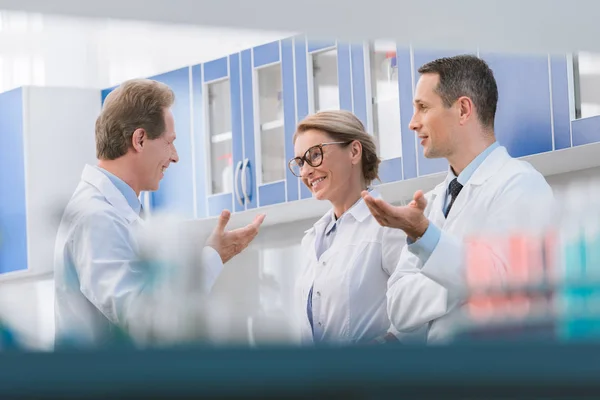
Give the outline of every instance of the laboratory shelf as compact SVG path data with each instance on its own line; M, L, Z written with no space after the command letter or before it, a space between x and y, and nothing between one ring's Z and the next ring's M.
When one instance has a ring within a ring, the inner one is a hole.
M473 399L520 398L599 398L600 391L600 344L588 343L571 344L535 343L530 341L518 343L475 343L444 346L359 346L351 348L276 348L252 349L230 348L187 348L166 350L138 351L122 349L99 352L20 353L14 352L0 353L0 398L79 398L237 398L342 398L346 399L419 398Z

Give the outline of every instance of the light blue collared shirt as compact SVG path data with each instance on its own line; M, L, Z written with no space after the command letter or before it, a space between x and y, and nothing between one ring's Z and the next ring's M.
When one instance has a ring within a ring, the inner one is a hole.
M115 175L104 169L100 167L97 167L100 171L104 173L109 179L119 190L123 195L133 210L139 215L141 210L141 203L138 197L133 189L125 182L121 179Z
M439 241L441 236L441 230L434 224L430 221L428 228L423 235L418 241L414 242L407 238L408 250L419 258L424 265L433 252ZM456 177L452 168L449 168L450 180L456 178L459 183L464 186L487 157L499 146L499 142L495 142L481 153ZM452 198L447 187L442 210L445 212Z

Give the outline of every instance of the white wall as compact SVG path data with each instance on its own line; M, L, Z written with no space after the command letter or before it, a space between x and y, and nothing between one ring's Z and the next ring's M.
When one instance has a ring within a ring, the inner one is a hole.
M24 85L35 85L98 88L107 88L134 77L146 77L182 67L218 58L231 53L292 35L288 33L214 28L204 28L193 26L159 24L134 21L83 19L68 17L0 11L0 92Z
M27 215L28 269L36 273L52 271L54 242L64 207L72 195L80 179L84 164L96 164L94 133L95 121L100 111L101 101L98 91L94 89L27 87L24 92L25 114L24 137Z

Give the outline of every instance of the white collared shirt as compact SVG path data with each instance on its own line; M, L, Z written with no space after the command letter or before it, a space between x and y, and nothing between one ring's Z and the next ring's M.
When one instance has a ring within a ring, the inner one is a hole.
M318 258L315 244L321 241L319 236L324 234L333 217L333 209L327 213L307 231L301 246L306 259L297 282L297 306L300 324L302 342L306 344L313 343L313 335L307 313L307 303L311 287L313 287L312 306L314 329L314 341L338 344L350 344L370 340L387 332L390 327L390 321L387 315L386 306L387 283L397 264L402 250L406 242L406 235L400 230L385 228L378 224L361 198L354 206L347 211L337 220L335 238ZM372 191L373 197L381 197L377 192Z

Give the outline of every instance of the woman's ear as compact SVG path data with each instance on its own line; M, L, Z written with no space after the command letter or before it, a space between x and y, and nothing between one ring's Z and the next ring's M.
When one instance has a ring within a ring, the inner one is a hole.
M352 164L355 165L359 163L361 161L362 157L362 144L359 140L355 140L348 146L350 146L351 152Z

